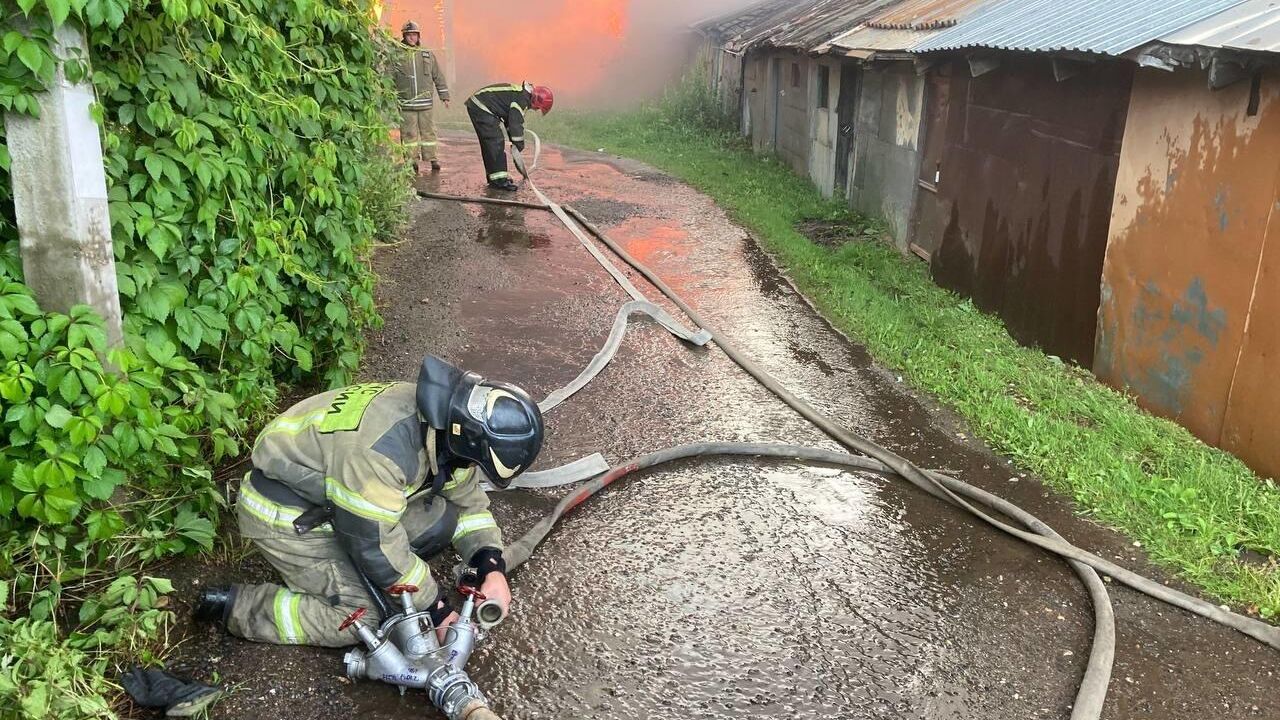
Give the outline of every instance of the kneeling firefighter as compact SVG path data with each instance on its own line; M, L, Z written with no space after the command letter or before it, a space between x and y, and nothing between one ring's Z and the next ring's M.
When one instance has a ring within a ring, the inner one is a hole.
M550 88L526 83L522 85L504 84L489 85L477 91L468 99L466 106L481 146L482 157L489 186L504 191L515 191L517 187L512 179L508 170L503 130L504 126L512 144L517 151L523 152L525 146L524 129L524 114L530 108L545 114L551 110L554 103L554 96Z
M508 611L511 600L502 553L502 535L491 513L478 466L493 484L503 488L534 462L543 441L543 420L537 406L522 389L462 371L431 355L422 362L417 383L364 384L318 395L296 405L265 427L252 450L253 467L242 483L237 504L238 527L280 574L285 584L244 584L204 590L196 601L195 619L220 623L233 635L258 642L339 647L353 645L352 635L338 628L357 607L378 613L369 592L404 592L404 586L416 586L415 606L430 610L432 620L441 631L457 618L424 561L451 545L475 572L481 592Z

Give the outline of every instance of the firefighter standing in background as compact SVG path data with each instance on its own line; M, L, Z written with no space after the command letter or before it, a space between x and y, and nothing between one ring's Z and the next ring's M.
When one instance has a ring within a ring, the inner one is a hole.
M401 142L410 149L416 172L422 172L422 161L429 161L432 172L440 171L438 157L438 141L433 115L433 102L436 91L447 109L450 104L450 91L437 58L430 50L420 47L420 32L417 24L411 20L402 27L402 55L395 71L394 80L399 98L402 115Z
M524 129L525 111L531 108L545 114L552 109L554 98L552 91L544 86L535 86L527 82L522 85L496 84L481 88L468 99L466 106L481 145L482 156L489 186L504 191L515 191L517 188L508 171L503 126L515 149L522 152L525 146Z

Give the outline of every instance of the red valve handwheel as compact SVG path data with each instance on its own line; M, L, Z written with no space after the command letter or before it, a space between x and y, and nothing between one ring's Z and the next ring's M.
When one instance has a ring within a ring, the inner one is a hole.
M347 617L339 627L339 631L344 631L350 628L366 615L368 611L366 608L358 608Z

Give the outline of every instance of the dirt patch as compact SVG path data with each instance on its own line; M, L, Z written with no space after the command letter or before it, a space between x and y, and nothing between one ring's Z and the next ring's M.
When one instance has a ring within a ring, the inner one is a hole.
M825 247L837 249L849 242L879 240L879 233L872 228L855 225L850 223L825 219L807 219L796 223L796 230L816 244Z
M579 211L596 225L609 225L616 224L645 213L645 208L639 204L601 198L584 198L573 203L573 207Z

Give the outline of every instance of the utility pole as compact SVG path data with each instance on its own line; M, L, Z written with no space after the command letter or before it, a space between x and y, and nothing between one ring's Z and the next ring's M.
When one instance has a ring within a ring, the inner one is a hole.
M92 306L105 320L108 343L114 347L122 342L121 318L100 129L89 113L96 96L87 78L75 84L68 80L61 60L75 56L87 65L88 57L86 41L79 30L66 23L55 31L54 55L60 59L55 78L48 90L38 95L39 118L7 112L4 119L11 160L10 172L25 282L32 289L42 310L66 313L77 304Z

